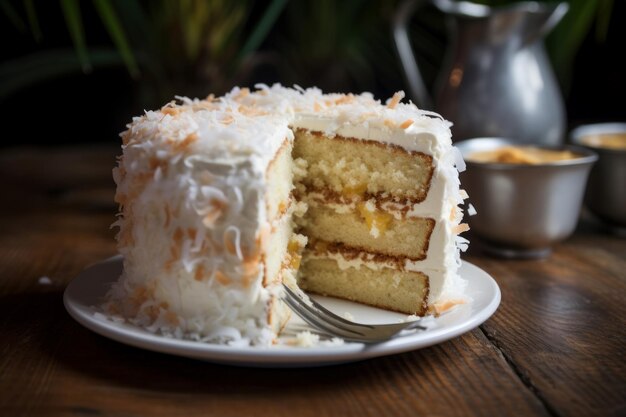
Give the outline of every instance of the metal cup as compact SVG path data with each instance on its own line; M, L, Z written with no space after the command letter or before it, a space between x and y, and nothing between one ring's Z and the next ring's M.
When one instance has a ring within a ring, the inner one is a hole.
M591 211L595 215L614 231L621 235L626 235L626 149L613 149L590 146L584 142L585 137L613 133L619 133L626 134L626 123L604 123L579 126L570 133L570 138L573 143L592 149L598 154L599 159L591 171L585 197L585 204Z
M549 147L539 146L544 149L569 150L582 157L573 159L535 165L473 162L467 160L467 155L477 152L494 150L502 147L519 145L516 141L499 138L477 138L455 143L466 160L467 168L461 175L461 185L468 191L470 203L478 210L476 215L469 217L469 223L474 235L480 238L487 251L500 256L522 258L535 258L548 256L554 243L563 240L572 234L577 224L588 174L597 157L595 153L585 148L574 146Z

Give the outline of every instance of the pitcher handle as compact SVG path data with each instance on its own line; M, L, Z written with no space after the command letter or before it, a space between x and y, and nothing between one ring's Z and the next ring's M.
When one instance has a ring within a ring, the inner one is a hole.
M406 0L402 2L394 15L393 22L393 35L395 44L409 87L411 94L418 102L417 104L422 108L429 109L433 109L433 100L429 94L418 66L417 61L410 42L407 25L410 19L418 8L429 0Z
M567 13L569 9L569 4L566 2L562 2L552 6L547 5L544 7L553 7L552 11L550 12L549 16L543 24L540 30L532 34L524 39L524 44L528 45L534 42L538 39L541 39L549 33L562 19Z

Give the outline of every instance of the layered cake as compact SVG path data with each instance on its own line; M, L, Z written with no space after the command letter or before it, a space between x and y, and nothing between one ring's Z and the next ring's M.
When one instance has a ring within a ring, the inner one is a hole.
M123 153L113 174L117 185L116 201L120 204L118 247L124 258L124 273L108 295L107 310L151 330L169 335L219 343L265 345L273 343L291 314L281 299L283 281L309 292L338 297L410 315L438 314L463 300L464 281L458 276L459 251L467 242L457 235L465 229L459 205L464 197L459 187L457 167L462 168L462 160L451 142L449 124L438 115L401 102L403 93L397 93L383 104L366 93L360 95L324 94L319 90L258 85L256 91L236 88L223 97L194 100L183 98L134 119L123 134Z

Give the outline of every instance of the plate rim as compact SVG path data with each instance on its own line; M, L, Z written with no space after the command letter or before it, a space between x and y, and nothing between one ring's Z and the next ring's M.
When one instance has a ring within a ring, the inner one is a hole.
M100 335L124 344L147 350L195 359L224 364L263 367L296 367L329 365L357 361L396 354L429 347L457 337L478 327L494 314L501 302L501 291L495 279L485 271L472 263L462 260L462 268L467 268L490 288L493 294L488 303L478 311L472 311L469 317L444 329L433 329L424 341L424 333L402 336L378 344L368 345L361 343L347 342L341 345L304 347L279 346L259 347L238 347L172 338L150 333L144 329L125 323L120 323L96 318L93 306L87 306L75 297L80 285L89 279L93 280L98 268L122 261L121 255L117 255L89 265L69 283L64 292L63 299L64 305L71 317L84 327ZM468 288L472 283L468 279Z

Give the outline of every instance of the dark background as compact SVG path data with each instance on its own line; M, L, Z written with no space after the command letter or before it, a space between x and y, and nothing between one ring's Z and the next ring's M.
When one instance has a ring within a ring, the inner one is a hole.
M143 75L133 79L124 66L108 68L96 68L89 73L77 72L34 83L8 95L0 96L0 112L4 125L1 146L28 145L32 144L51 145L74 143L117 142L119 133L132 116L140 114L143 109L158 107L164 99L147 100L137 93L146 80ZM614 1L607 37L601 41L596 35L595 26L590 29L575 56L569 82L561 79L567 109L569 129L581 123L607 121L626 121L626 68L622 65L626 35L626 7L623 1ZM378 27L384 42L384 63L372 62L371 75L361 78L342 73L350 63L334 68L329 62L343 59L343 50L330 48L320 62L319 68L297 68L286 74L277 69L299 59L283 57L285 40L293 36L293 10L285 10L259 49L271 58L272 65L261 66L241 81L250 86L256 82L281 82L288 85L295 82L305 87L316 85L327 91L372 91L379 98L390 97L394 91L406 88L398 62L390 46L391 38L389 27ZM5 16L0 15L1 66L13 60L38 51L73 47L58 2L37 2L37 7L42 35L41 41L35 41L31 33L18 31L9 24ZM88 45L112 45L111 40L89 2L83 2L82 13ZM223 87L214 88L210 84L187 86L179 93L201 97L215 91L222 94ZM380 26L389 25L389 13L380 17ZM435 62L426 76L426 80L432 81ZM310 59L310 52L302 49L302 60ZM253 9L251 15L261 12ZM253 7L261 9L257 2Z

